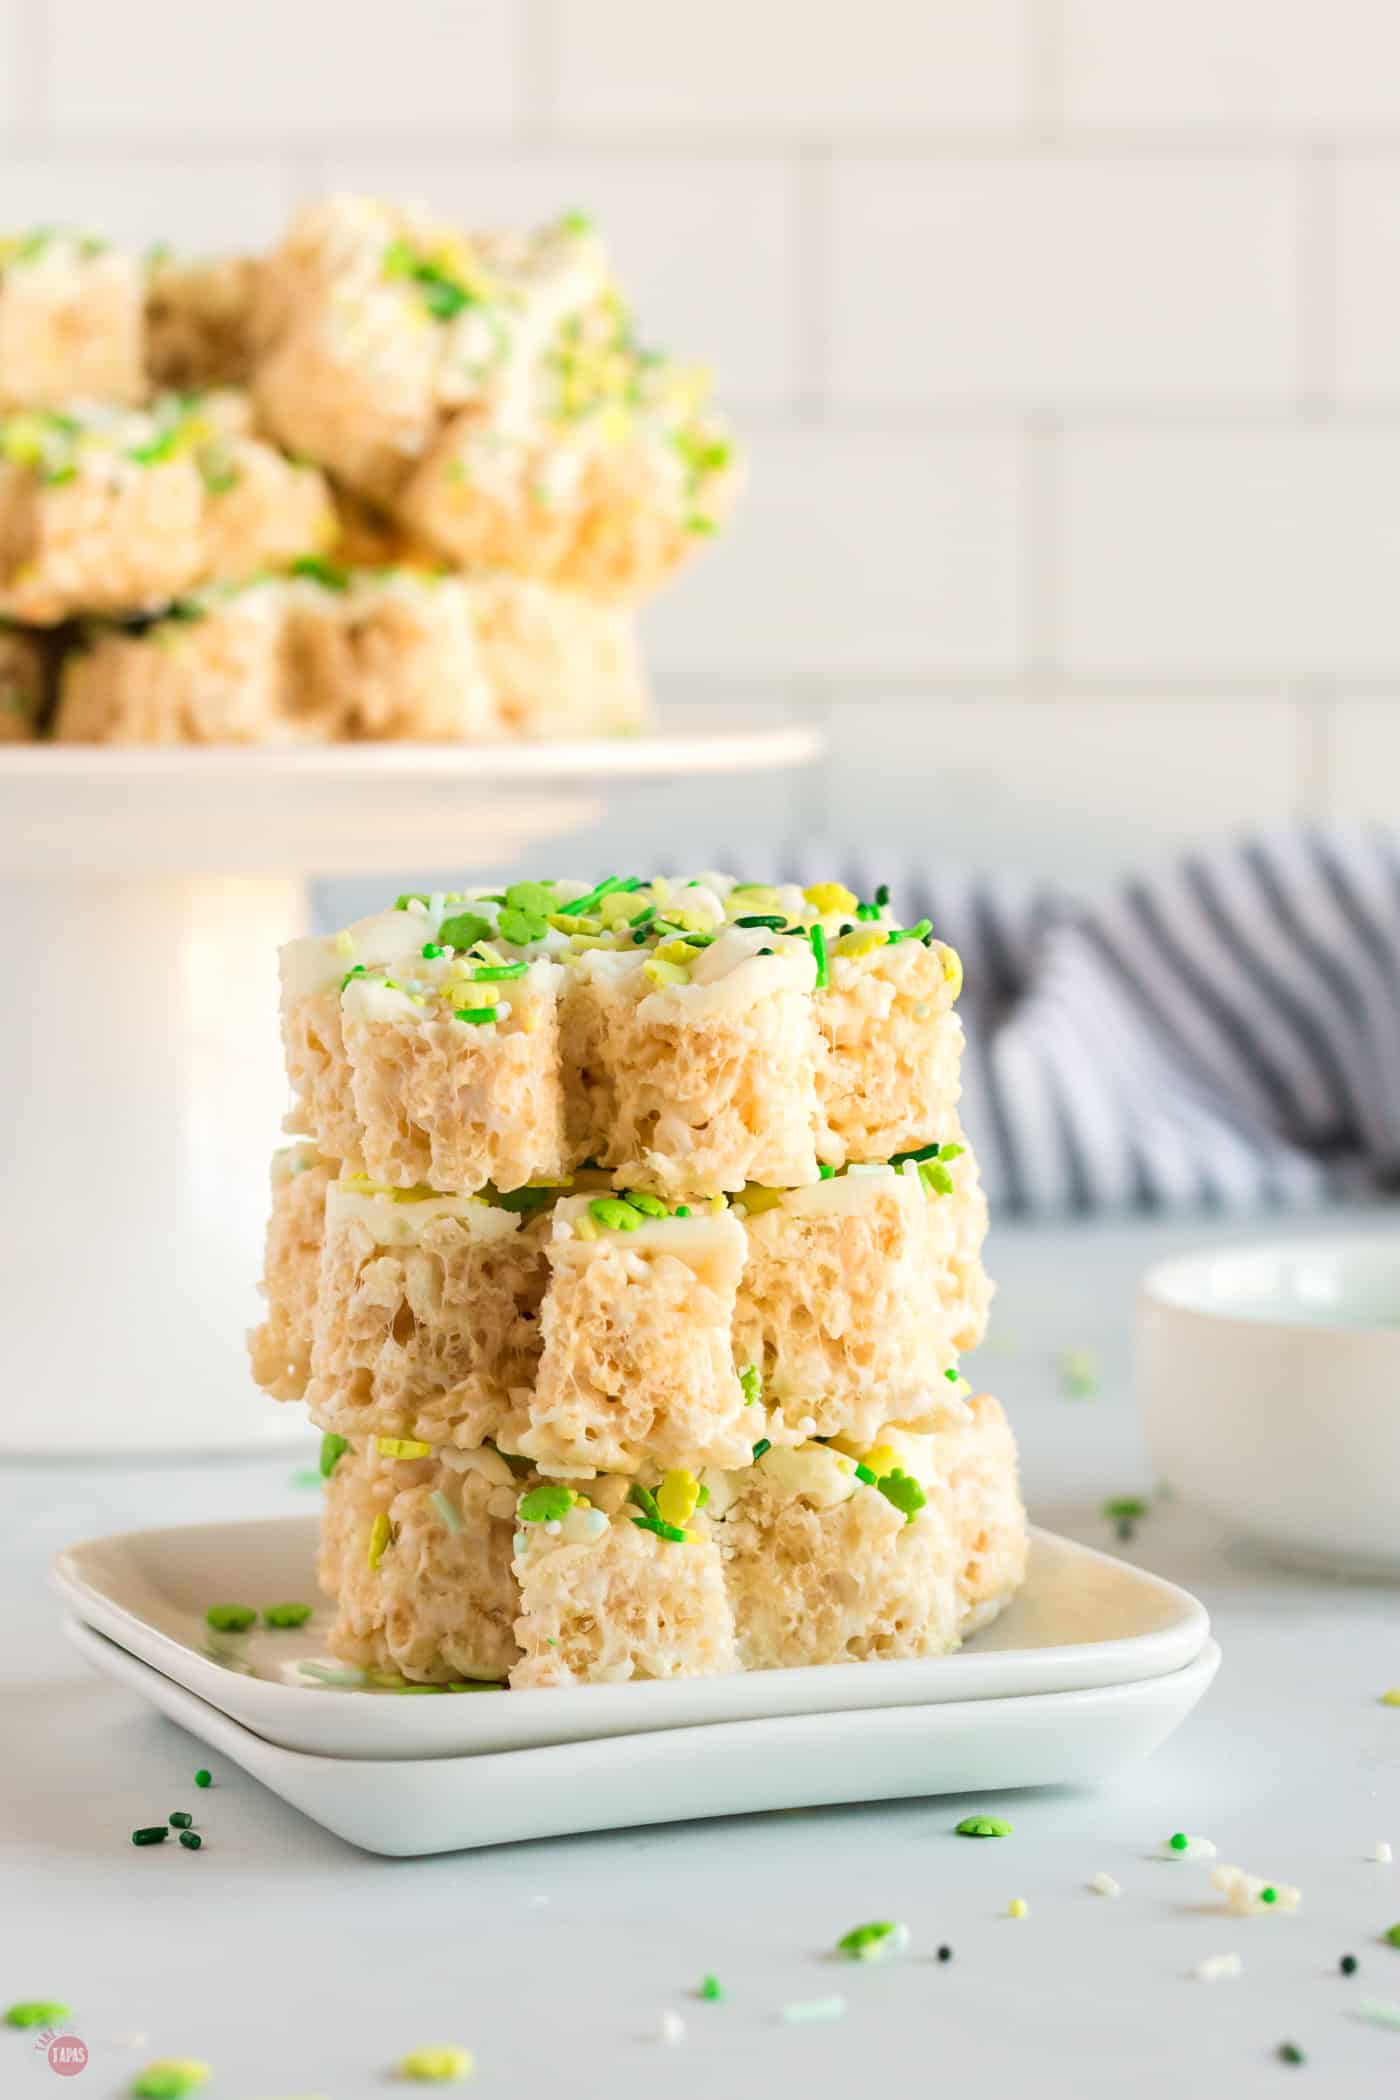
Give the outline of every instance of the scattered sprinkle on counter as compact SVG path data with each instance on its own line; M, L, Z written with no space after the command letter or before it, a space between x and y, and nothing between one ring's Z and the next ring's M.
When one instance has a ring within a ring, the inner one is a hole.
M1392 1845L1387 1841L1378 1841L1375 1846L1373 1854L1374 1863L1385 1864L1391 1864L1393 1859Z
M1295 2066L1300 2066L1306 2063L1305 2054L1297 2044L1289 2041L1278 2044L1277 2055L1281 2062Z
M867 1961L882 1959L905 1950L910 1942L907 1926L893 1921L876 1921L857 1926L844 1934L837 1942L837 1950L852 1960Z
M168 1819L170 1826L176 1829L189 1829L193 1822L193 1817L187 1812L173 1812Z
M685 2023L681 2016L673 2010L668 2009L660 2015L658 2030L660 2040L666 2044L676 2044L683 2039L685 2032Z
M39 2001L19 2001L8 2008L4 2016L6 2024L14 2028L23 2029L53 2025L65 2020L71 2015L71 2007L62 2001Z
M1199 1980L1206 1982L1237 1978L1242 1972L1242 1962L1238 1953L1226 1953L1209 1957L1200 1963L1194 1973Z
M994 1815L971 1815L962 1819L955 1827L955 1835L972 1838L1002 1838L1012 1834L1013 1826L1008 1820Z
M209 1607L205 1615L208 1626L214 1631L235 1633L247 1631L255 1624L257 1617L256 1609L242 1604L217 1604Z
M709 2002L715 2002L723 1999L723 1990L717 1978L712 1974L707 1974L702 1980L699 1991L699 1995L702 2000Z
M1400 1922L1388 1927L1383 1936L1385 1942L1392 1947L1400 1948Z
M1117 1880L1109 1874L1101 1872L1094 1875L1088 1885L1092 1891L1106 1897L1115 1898L1121 1894L1121 1887Z
M937 1951L937 1958L940 1963L950 1962L953 1958L953 1950L950 1944L941 1944Z
M1011 1900L1008 1906L1008 1916L1013 1919L1025 1919L1029 1914L1029 1906L1025 1900L1019 1897Z
M1191 1860L1208 1860L1217 1857L1217 1846L1210 1839L1178 1831L1163 1841L1161 1848L1163 1855L1169 1858Z
M1072 1399L1087 1399L1096 1397L1101 1389L1102 1377L1101 1361L1097 1351L1091 1347L1080 1346L1067 1349L1060 1354L1057 1366L1061 1391L1064 1397Z
M796 2025L839 2020L845 2016L845 2000L839 1996L831 1996L827 1998L789 2002L782 2007L781 2014L784 2023Z
M178 1834L180 1846L191 1851L201 1849L203 1840L199 1833L188 1829L181 1829Z
M450 2045L432 2045L411 2050L401 2060L398 2068L401 2078L420 2083L445 2083L460 2082L470 2077L474 2066L472 2054L466 2049Z
M147 1847L162 1844L168 1835L168 1827L164 1824L157 1826L138 1827L131 1832L131 1843L138 1847Z
M1359 2017L1375 2025L1400 2030L1400 2001L1367 1998L1360 2001L1356 2009Z
M194 1774L194 1784L200 1788L209 1788L212 1784L212 1775L207 1769L201 1768Z
M1341 1974L1348 1976L1355 1974L1359 1966L1357 1958L1351 1954L1344 1954L1339 1961L1339 1969Z
M263 1613L264 1622L269 1628L282 1629L296 1629L304 1626L313 1614L313 1606L302 1602L290 1602L266 1607Z
M1389 1688L1380 1695L1380 1703L1388 1707L1395 1707L1400 1708L1400 1686Z
M149 2065L134 2078L130 2091L136 2100L180 2100L206 2083L212 2074L210 2064L195 2059L180 2058L160 2060Z
M1238 1916L1253 1916L1273 1913L1290 1914L1301 1908L1301 1895L1298 1889L1285 1884L1271 1884L1234 1866L1220 1865L1212 1874L1212 1886L1224 1895L1231 1911Z

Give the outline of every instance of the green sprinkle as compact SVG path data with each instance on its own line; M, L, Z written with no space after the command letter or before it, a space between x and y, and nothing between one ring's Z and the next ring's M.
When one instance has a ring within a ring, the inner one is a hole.
M605 1197L592 1200L589 1205L589 1216L598 1223L610 1229L629 1232L638 1229L643 1222L642 1216L628 1201Z
M186 1812L173 1812L168 1819L170 1826L176 1829L186 1829L192 1826L193 1820L192 1815Z
M627 1499L632 1505L641 1510L648 1517L659 1520L660 1512L653 1492L638 1482L633 1482L629 1489Z
M515 962L502 965L491 965L474 968L470 981L475 983L514 980L525 975L529 966L523 959Z
M831 1996L823 1999L789 2002L782 2007L782 2020L788 2024L805 2024L838 2020L844 2017L845 2009L844 1999L839 1996Z
M816 964L816 989L825 988L829 983L829 972L825 933L823 928L818 924L814 924L809 930L809 938Z
M946 1380L955 1384L959 1381L961 1375L956 1367L947 1367L943 1374Z
M1070 1399L1089 1399L1097 1396L1102 1384L1102 1368L1098 1353L1094 1348L1081 1346L1065 1350L1060 1355L1057 1366L1062 1394Z
M964 1818L955 1827L955 1834L966 1837L981 1838L1002 1838L1013 1834L1013 1825L1005 1819L994 1815L976 1814Z
M350 578L348 570L319 556L304 556L291 563L291 573L296 577L315 582L326 589L341 595L349 590Z
M322 1479L327 1479L333 1474L341 1456L349 1448L348 1439L334 1433L327 1433L322 1436L319 1460L319 1472Z
M137 1827L131 1834L131 1841L134 1846L147 1847L163 1843L168 1835L167 1825Z
M877 908L882 909L887 908L890 902L891 893L889 884L880 884L875 891L875 903Z
M517 1516L523 1523L537 1523L560 1520L571 1510L577 1500L576 1491L560 1483L542 1483L524 1493L517 1506Z
M72 2008L62 2001L21 2001L10 2006L3 2017L10 2027L25 2029L59 2024L71 2016Z
M1355 1974L1359 1965L1356 1956L1349 1954L1345 1954L1340 1958L1339 1967L1341 1974L1349 1976Z
M201 1849L203 1840L199 1834L191 1829L180 1829L179 1834L179 1843L184 1849L195 1850Z
M863 1463L859 1461L855 1467L855 1477L865 1485L876 1485L877 1477L875 1472Z
M441 946L435 942L429 941L424 944L420 952L423 960L435 960L441 957L443 950Z
M210 2065L193 2059L168 2059L153 2063L135 2077L130 2090L135 2100L181 2100L206 2082L211 2075Z
M764 1438L754 1444L752 1451L752 1460L756 1463L772 1448L770 1439Z
M263 1614L264 1622L268 1627L280 1629L296 1629L306 1624L313 1614L314 1606L301 1602L291 1602L266 1607Z
M687 1533L683 1528L658 1517L643 1515L631 1519L635 1527L648 1531L665 1541L673 1543L687 1543Z
M426 908L430 903L429 895L422 893L402 893L395 900L394 910L406 911L411 903L417 903L422 905Z
M1169 1840L1170 1849L1181 1853L1189 1848L1189 1836L1181 1831L1172 1835Z
M366 975L366 966L362 964L354 964L343 976L340 983L340 989L342 993L351 980Z
M927 919L921 919L912 927L901 929L892 929L887 936L887 945L894 945L906 941L922 941L932 930L932 922Z
M952 1177L942 1160L936 1159L920 1163L917 1173L925 1186L940 1195L951 1195L955 1189Z
M1400 2029L1400 2001L1368 1998L1362 2000L1356 2008L1357 2015L1370 2023L1392 2029Z
M689 1206L682 1204L677 1206L674 1215L679 1218L688 1217L692 1214Z
M212 1775L206 1768L199 1768L194 1775L194 1784L201 1789L206 1789L212 1786Z
M557 905L558 915L569 917L584 916L606 896L618 891L632 891L642 886L638 878L620 878L616 876L609 876L584 895Z
M834 1166L827 1163L819 1163L818 1171L820 1180L825 1181L836 1178L836 1170Z
M547 919L542 915L519 910L503 905L498 914L497 926L501 937L516 945L527 945L542 939L548 931Z
M751 1405L760 1400L762 1393L762 1374L756 1366L748 1365L739 1375L739 1382L745 1397L744 1404Z
M1290 2042L1283 2042L1278 2046L1277 2055L1281 2061L1290 2065L1302 2065L1307 2061L1304 2052L1297 2044Z
M714 2002L721 2000L723 1996L723 1990L717 1978L712 1974L708 1974L703 1977L698 1994L703 2001Z
M1122 1496L1107 1499L1102 1506L1102 1516L1111 1520L1134 1521L1144 1517L1148 1512L1149 1505L1144 1498L1133 1496Z
M501 1016L497 1005L476 1007L466 1007L454 1010L454 1017L457 1021L472 1025L494 1025Z
M207 1624L214 1631L236 1633L247 1631L257 1620L257 1610L237 1603L210 1606L205 1615Z
M292 1487L300 1490L319 1488L321 1477L318 1467L296 1469L289 1477L288 1484Z
M854 1960L869 1961L902 1950L908 1943L908 1928L893 1921L876 1921L852 1928L837 1941L837 1950Z
M903 1513L907 1522L911 1522L919 1510L926 1506L927 1497L920 1483L901 1468L897 1467L876 1481L877 1489L896 1509Z
M623 1192L623 1200L634 1210L652 1218L669 1218L671 1214L668 1206L664 1201L651 1193L628 1190Z
M785 916L778 914L755 914L742 916L735 919L734 923L736 927L746 929L783 930L787 924Z
M1383 1936L1386 1943L1393 1947L1400 1948L1400 1922L1389 1927Z
M464 951L472 947L476 942L490 937L496 931L491 922L479 913L466 911L445 918L438 928L437 939L444 946L450 946L456 950Z

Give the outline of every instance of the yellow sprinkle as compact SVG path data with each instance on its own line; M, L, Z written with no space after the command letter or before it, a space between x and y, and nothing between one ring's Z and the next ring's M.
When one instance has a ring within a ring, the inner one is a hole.
M574 1232L576 1237L585 1241L596 1240L599 1236L598 1227L591 1218L584 1215L575 1219Z
M828 882L809 886L803 890L804 901L823 916L855 911L859 900L851 891L840 883Z
M390 1521L385 1513L379 1511L374 1518L370 1531L367 1556L369 1566L373 1569L378 1567L392 1537Z
M721 1214L728 1208L725 1196L719 1192L708 1198L708 1206L711 1214Z
M340 931L334 938L334 946L337 954L345 958L353 958L355 951L355 946L352 936L346 931Z
M1008 1914L1011 1918L1018 1919L1025 1918L1029 1913L1029 1908L1024 1899L1016 1898L1011 1901L1008 1907Z
M687 966L694 960L696 951L685 941L677 939L667 941L658 945L654 952L656 958L662 961Z
M942 956L943 976L952 987L952 997L955 1001L960 993L963 983L963 966L959 954L952 947L944 946Z
M699 1483L694 1474L684 1468L667 1472L656 1492L656 1501L661 1517L667 1522L683 1528L694 1513L698 1503Z
M177 2095L188 2094L206 2083L212 2075L212 2068L206 2061L187 2058L160 2059L148 2065L135 2078L130 2089L137 2096Z
M1389 1689L1381 1695L1380 1703L1389 1707L1400 1707L1400 1687L1394 1687Z
M887 1473L893 1469L897 1463L895 1451L887 1444L877 1444L864 1454L863 1463L878 1476Z
M410 1439L379 1436L376 1440L377 1451L381 1456L399 1460L419 1459L430 1455L431 1447L428 1443Z
M473 2055L465 2049L444 2045L417 2048L403 2057L399 2065L399 2073L403 2078L424 2083L443 2083L463 2081L471 2076L474 2066Z
M840 937L834 946L833 953L836 957L851 958L860 958L885 945L887 937L882 930L872 927L862 927Z
M674 962L654 957L643 964L643 974L656 988L683 985L690 982L690 970Z

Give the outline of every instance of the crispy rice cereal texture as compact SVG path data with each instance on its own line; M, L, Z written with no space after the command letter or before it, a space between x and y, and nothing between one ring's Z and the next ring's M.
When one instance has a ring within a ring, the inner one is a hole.
M196 619L162 621L143 633L97 628L62 663L55 736L65 741L156 744L269 742L283 740L283 616L286 587L269 584L203 605Z
M656 593L732 508L735 476L729 472L708 488L700 521L687 491L684 465L665 433L644 428L620 438L587 427L576 434L552 430L507 439L469 412L447 426L404 491L398 510L406 523L458 566L507 569L606 602L637 602Z
M337 984L283 1000L282 1027L284 1050L293 1103L283 1123L289 1133L310 1131L323 1152L352 1167L360 1163L360 1127L354 1100L351 1067L343 1039L340 993Z
M584 1059L570 1079L595 1105L575 1112L574 1123L591 1120L590 1151L620 1184L665 1195L739 1191L748 1181L789 1186L818 1178L812 1143L815 1050L810 993L815 969L808 945L790 942L774 956L750 956L720 982L652 985L642 958L585 952L568 996L582 1007L574 1038Z
M142 269L134 257L75 235L37 233L0 243L0 408L59 408L74 402L106 401L133 406L145 397L143 290Z
M748 1669L940 1655L958 1646L961 1609L957 1583L961 1552L949 1511L933 1496L911 1521L876 1489L840 1482L838 1457L815 1445L798 1452L772 1452L745 1476L719 1530L741 1664Z
M157 258L150 267L146 296L146 364L156 386L189 391L214 386L243 385L248 379L251 363L251 319L258 265L254 258L231 256L208 259Z
M859 956L832 955L829 986L816 997L816 1015L823 1048L817 1075L820 1123L817 1152L826 1163L877 1160L921 1145L953 1124L960 1090L961 1024L953 1008L962 975L954 953L940 944L909 940Z
M309 1146L288 1146L274 1155L271 1174L272 1208L266 1235L262 1293L267 1302L267 1317L248 1337L254 1379L276 1399L300 1399L305 1391L311 1363L327 1192L334 1166Z
M928 1430L947 1412L947 1372L980 1332L981 1319L969 1299L984 1307L986 1287L979 1256L986 1215L969 1153L956 1162L952 1195L928 1191L916 1171L849 1174L783 1195L747 1219L748 1257L738 1295L734 1332L735 1362L760 1371L764 1404L778 1412L790 1431L807 1436L846 1435L869 1438L889 1419ZM956 1244L964 1257L955 1269L948 1250Z
M341 1002L341 1023L365 1165L372 1179L397 1187L425 1186L471 1192L490 1182L508 1192L539 1176L559 1175L564 1169L564 1129L558 1041L559 965L541 961L505 987L485 986L477 996L487 999L499 989L509 992L509 1012L495 1024L480 1025L451 1018L425 1019L407 998L358 979L347 986Z
M372 1451L343 1453L328 1484L318 1571L322 1587L338 1601L338 1616L327 1645L342 1659L364 1667L394 1670L415 1681L502 1680L519 1656L512 1625L519 1605L511 1561L517 1487L507 1467L494 1453L472 1455L463 1471L436 1457L406 1461L385 1458ZM377 1516L387 1519L388 1535L376 1557L374 1525Z
M404 571L386 575L356 574L340 590L306 582L294 596L289 621L290 707L321 736L337 739L411 738L428 741L490 738L501 733L500 715L478 644L472 592L463 582Z
M529 1409L529 1427L517 1447L547 1470L557 1465L631 1474L644 1461L659 1466L710 1464L729 1466L747 1463L755 1435L732 1359L731 1336L735 1294L746 1249L742 1228L730 1213L648 1223L633 1231L600 1230L588 1216L588 1197L558 1203L548 1244L550 1283L541 1314L543 1353ZM577 1236L580 1222L592 1236Z
M0 627L0 744L30 740L37 734L44 708L46 688L46 675L43 654L34 641L20 633Z
M471 580L478 642L485 675L509 732L528 738L582 737L618 734L643 729L650 722L650 699L634 628L628 615L570 593L552 590L523 578L487 574Z
M1025 1578L1028 1553L1026 1514L1020 1497L1016 1443L1000 1403L990 1395L978 1394L969 1403L969 1419L939 1432L935 1440L935 1467L946 1489L959 1542L961 1561L958 1585L966 1636L992 1621L1009 1602Z
M546 1273L542 1248L549 1220L527 1219L472 1198L440 1198L402 1204L333 1183L327 1198L319 1314L307 1400L317 1425L355 1440L374 1434L469 1448L503 1434L516 1396L534 1384L540 1352L539 1309Z
M521 1528L515 1563L523 1610L514 1630L525 1655L511 1673L511 1689L723 1674L738 1668L720 1553L703 1533L694 1543L672 1544L636 1527L625 1508L613 1517L598 1543L575 1545L549 1536L540 1525Z

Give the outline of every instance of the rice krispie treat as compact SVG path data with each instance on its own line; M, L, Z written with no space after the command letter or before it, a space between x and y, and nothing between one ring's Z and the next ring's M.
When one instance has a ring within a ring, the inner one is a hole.
M564 1175L589 1159L608 1171L615 1186L674 1198L816 1182L819 1166L864 1162L876 1137L899 1140L874 1158L921 1147L955 1125L961 1028L950 1006L960 975L955 954L934 941L927 923L905 929L890 921L886 901L862 903L837 884L779 891L708 875L691 881L610 877L591 888L550 880L401 901L402 914L382 913L338 935L293 943L283 956L283 1018L295 1102L287 1127L392 1186L426 1185L458 1193ZM885 1031L906 1092L865 1117L846 1098L849 1087L879 1089ZM887 998L888 985L931 978L928 998Z
M574 216L531 235L467 235L428 212L373 199L340 196L301 209L261 275L256 301L254 389L265 425L288 447L323 464L354 491L396 512L411 530L459 566L511 569L601 598L637 598L652 591L718 523L729 505L734 478L728 437L703 407L705 378L639 349L598 239L587 222Z
M192 399L171 396L148 411L19 412L0 420L0 614L44 626L87 613L136 614L155 609L216 578L232 582L318 550L335 529L325 484L316 470L292 465L247 432L246 404L229 394Z
M933 1466L950 1508L960 1547L958 1585L964 1638L994 1620L1014 1596L1025 1577L1028 1554L1026 1515L1020 1494L1016 1443L1000 1402L988 1394L970 1395L963 1417L941 1428L933 1440Z
M44 654L36 639L0 624L0 743L27 741L38 733L47 697L48 679Z
M650 726L650 696L632 619L617 608L596 603L572 591L556 590L523 577L487 572L470 578L470 592L482 669L508 733L525 738L584 738L633 733Z
M146 281L145 362L155 387L192 391L247 384L252 362L251 324L259 262L244 256L186 259L161 252L151 258Z
M272 1205L266 1236L262 1293L267 1302L267 1318L248 1336L254 1379L276 1399L302 1398L310 1372L328 1192L333 1186L334 1163L324 1160L311 1145L294 1145L280 1149L273 1157L270 1177Z
M143 272L136 259L87 234L43 228L0 241L0 410L61 408L83 402L134 405L145 399Z
M138 629L89 622L61 666L54 734L61 741L135 744L272 743L293 741L294 727L287 717L286 612L290 586L270 580L235 592L212 589L176 603L164 618Z
M473 590L466 582L411 570L349 571L324 562L301 563L302 588L289 599L287 713L307 733L334 740L405 738L435 741L484 740L502 734L501 713L478 638Z

